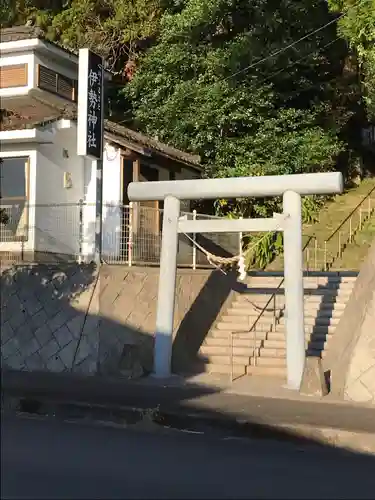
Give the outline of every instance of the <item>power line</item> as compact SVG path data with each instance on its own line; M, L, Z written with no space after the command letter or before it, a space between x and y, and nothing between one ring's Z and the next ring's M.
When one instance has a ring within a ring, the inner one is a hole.
M285 67L269 75L257 83L261 84L279 74L285 71L286 71L287 68L292 67L296 65L300 62L306 59L315 52L309 52L309 53L295 61L293 61L290 63ZM328 47L341 40L340 38L335 38L335 39L329 42L319 49L318 50L319 53Z
M353 5L349 6L347 10L341 14L324 25L308 33L302 37L286 46L253 63L242 69L229 75L221 80L222 83L241 74L250 70L272 58L273 58L281 54L297 45L301 42L316 34L335 23L346 16L350 10L356 8L360 4L362 0L357 0ZM259 83L261 83L284 71L287 68L283 68L268 76ZM334 39L336 40L331 41L320 49L317 51L319 52L339 40L339 38ZM313 53L313 51L305 56L296 61L291 64L293 66ZM193 96L193 91L184 96L186 97ZM177 129L177 125L172 131L172 133ZM216 82L211 85L213 86L217 84ZM291 66L289 64L287 67Z
M311 32L305 35L296 41L293 42L285 47L274 52L269 55L234 73L223 79L225 81L251 69L284 52L295 46L301 42L312 36L333 24L337 22L341 19L346 16L349 10L349 8L347 11L341 14L341 15L322 26ZM354 5L350 6L350 9L355 8L359 4L361 0L358 0Z

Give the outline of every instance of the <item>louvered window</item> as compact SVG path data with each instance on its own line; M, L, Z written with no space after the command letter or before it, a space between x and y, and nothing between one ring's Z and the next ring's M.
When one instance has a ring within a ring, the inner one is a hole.
M64 98L72 101L76 101L76 89L77 85L75 80L64 76L44 66L38 65L38 86L40 89L48 91L56 94Z
M1 89L27 86L28 82L27 64L21 64L19 65L14 65L4 66L0 67L0 87Z

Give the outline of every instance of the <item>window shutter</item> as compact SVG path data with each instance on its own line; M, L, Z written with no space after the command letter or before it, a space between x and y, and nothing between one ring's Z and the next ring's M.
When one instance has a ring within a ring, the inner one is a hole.
M72 101L75 100L75 81L56 72L44 66L39 65L38 70L38 87L43 90L49 91L67 99Z
M28 82L27 64L16 65L4 66L0 67L0 87L1 89L27 86Z

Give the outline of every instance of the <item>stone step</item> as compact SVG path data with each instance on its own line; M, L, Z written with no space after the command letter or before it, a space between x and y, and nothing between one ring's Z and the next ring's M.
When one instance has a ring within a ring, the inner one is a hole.
M258 314L263 311L264 314L269 315L273 315L274 309L277 311L283 311L285 307L285 301L281 302L271 303L266 307L266 303L261 305L244 302L245 301L235 300L227 310L228 313L239 314ZM346 306L346 301L335 302L331 301L326 302L323 300L310 300L308 299L304 301L304 309L319 310L317 309L326 310L344 310Z
M241 339L234 336L233 339L233 346L240 347L247 347L251 348L255 345L257 347L261 347L263 340L258 338L254 340L253 338L249 338ZM208 337L204 341L203 345L208 346L217 346L230 347L231 343L231 339L227 337Z
M284 367L272 366L261 366L258 365L254 366L247 366L246 369L246 373L247 375L258 376L263 376L268 377L266 376L282 378L286 379L287 372L286 370L286 366Z
M243 357L250 358L254 357L259 357L286 358L286 350L285 345L281 348L271 348L266 345L263 347L253 349L252 347L241 347L233 346L233 358ZM209 346L205 345L200 348L200 353L203 359L206 357L210 360L214 356L231 356L231 346Z
M286 360L281 358L261 358L263 357L252 358L251 363L244 364L236 363L234 358L232 366L230 363L230 356L212 356L204 365L199 367L211 373L230 373L232 368L234 374L239 374L243 375L252 371L253 370L248 370L249 367L254 368L280 368L285 370L286 366ZM274 373L278 371L275 369Z
M304 298L304 303L309 303L322 302L327 303L331 302L338 303L346 302L351 293L340 291L337 293L305 293ZM238 294L233 302L233 303L245 303L249 305L256 305L256 307L263 307L269 302L273 307L274 300L271 294L260 295L258 294ZM275 304L280 307L284 306L285 302L285 295L281 294L275 296Z
M225 346L207 345L202 345L199 351L203 356L209 356L207 357L216 356L226 356L231 354L231 348L229 345ZM249 358L254 355L259 356L260 352L258 347L254 349L251 347L243 347L233 346L233 356L245 356Z
M356 282L358 276L304 276L303 278L304 282L321 283L330 283L334 284L339 283L343 284L350 283L352 284ZM253 283L278 284L282 283L284 279L283 276L250 276L246 279L245 284L249 285Z
M240 324L244 324L252 326L255 321L259 318L259 322L262 324L273 324L273 315L266 315L258 313L258 317L257 315L252 316L246 313L241 315L229 313L224 315L220 318L220 322Z
M333 337L333 332L328 333L324 332L315 332L315 331L311 333L305 333L305 340L314 341L318 341L327 340L327 341ZM279 341L280 340L285 341L286 337L284 332L279 332L275 331L277 332L269 332L266 337L268 342L270 340L275 340Z
M326 317L321 317L319 316L315 317L305 316L305 326L313 325L314 326L335 326L339 323L340 319L339 317L332 317L334 318ZM281 317L279 321L280 326L285 324L285 317Z
M216 329L234 332L248 332L253 325L255 320L253 321L247 317L234 317L231 316L224 318L216 324ZM310 316L306 315L304 319L305 323L305 327L312 326L337 326L340 320L340 317L332 317ZM264 331L267 326L271 331L273 323L269 318L261 317L257 320L256 329ZM278 321L276 329L282 325L284 329L285 321L285 317L281 317Z
M229 330L220 330L214 329L209 332L209 335L205 338L207 339L208 337L215 338L230 339L231 333L233 333ZM238 332L233 335L233 338L238 339L249 339L249 334L251 337L252 333L253 332ZM267 336L268 332L267 330L263 332L257 330L256 335L257 339L265 339Z
M309 325L305 325L305 335L318 335L323 336L321 335L333 334L336 330L336 326L338 325L317 325L311 324ZM286 332L284 324L278 324L275 329L269 332L270 333L282 333L284 336Z
M233 375L237 377L242 376L246 374L246 366L236 365L232 367L228 364L223 365L214 363L207 363L203 366L203 370L207 373L217 374L224 375L230 375L233 371Z
M241 365L246 366L250 364L251 360L250 356L244 356L234 355L232 358L229 352L223 355L209 354L200 354L199 357L200 361L203 361L209 364L226 365L230 365L232 361L234 365Z
M275 367L286 367L286 358L280 357L269 357L265 355L255 358L251 358L249 365L252 366Z
M265 344L264 346L259 349L259 356L269 358L286 358L286 347L284 344L284 347L280 348L272 348L268 346Z
M236 322L231 322L221 321L216 324L215 329L230 332L240 332L247 333L254 322L244 321L241 322L237 320ZM268 321L264 325L265 318L263 318L262 321L258 322L257 326L260 332L262 329L260 328L263 323L264 328L262 330L266 332L270 330L272 322Z
M324 339L317 339L311 340L311 336L305 336L305 345L306 349L310 349L320 351L326 347L327 343ZM286 349L286 342L285 338L277 340L266 339L261 342L261 347L265 349Z
M303 285L306 290L318 290L323 292L328 291L336 292L338 290L346 290L350 291L354 288L355 284L354 282L332 283L312 282L304 281ZM242 293L251 293L255 291L262 294L265 293L274 293L277 291L284 291L285 289L284 284L280 286L276 283L262 283L258 282L247 285L244 289Z
M258 310L256 309L235 307L231 307L227 309L226 314L221 317L224 322L227 318L238 317L245 317L255 319L261 315L268 318L272 320L274 314L274 310L268 310L262 311L262 309ZM276 309L276 316L282 313L283 309Z
M286 359L286 347L282 348L275 349L273 348L269 348L265 343L264 347L255 350L255 354L260 356L262 358L275 358ZM306 348L306 354L310 356L314 356L325 357L327 352L321 348L317 348L307 343ZM259 351L259 355L258 352L256 352Z
M247 331L240 330L236 332L229 330L222 330L214 329L209 333L208 337L229 339L233 334L233 339L248 339L249 337L256 338L261 340L266 338L268 339L275 338L273 339L285 338L285 330L284 325L277 325L276 330L268 329L264 330L256 329L253 331L245 330ZM331 335L335 332L336 326L332 325L326 326L318 326L310 325L305 328L305 337L309 339L311 335L317 338L324 338L328 335Z
M217 348L230 349L231 345L235 348L248 348L253 351L254 346L257 348L286 349L286 341L285 336L277 339L272 339L266 338L262 339L256 338L255 340L251 336L247 338L238 338L234 336L232 341L228 338L207 337L202 345L202 348ZM323 337L311 337L311 335L305 335L305 342L306 348L309 348L317 350L321 350L326 346L328 341Z
M254 320L261 316L271 320L274 316L274 310L261 310L249 309L238 307L230 307L221 318L224 322L233 317L240 318L248 317ZM333 305L322 304L312 305L305 305L304 311L306 316L314 315L315 317L318 313L320 317L333 316L341 315L345 308L345 304ZM276 309L276 318L282 315L285 309Z

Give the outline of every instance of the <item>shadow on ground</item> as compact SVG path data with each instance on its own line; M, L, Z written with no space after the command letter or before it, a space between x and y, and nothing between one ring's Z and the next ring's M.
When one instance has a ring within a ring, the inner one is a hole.
M240 428L235 420L211 411L211 421L197 418L175 417L163 413L112 411L111 428L102 408L91 421L86 412L66 407L51 418L26 419L10 413L1 419L4 438L1 444L2 498L225 498L293 498L372 499L375 485L374 474L375 456L341 449L284 431L276 431L265 424L250 422ZM186 395L205 393L201 388L188 388ZM226 425L216 423L222 418L226 419ZM74 421L74 425L67 425L66 420ZM180 402L186 397L180 395ZM39 415L44 415L39 407Z

